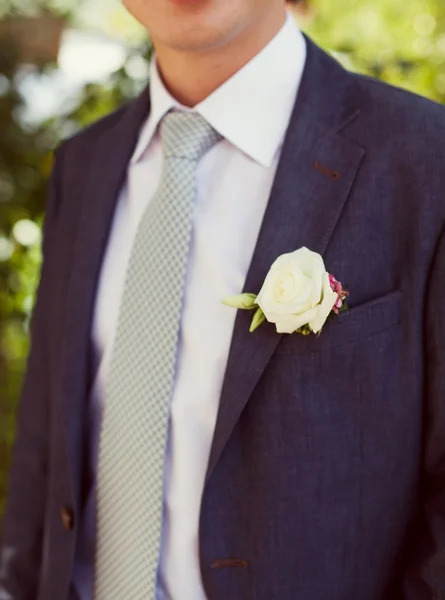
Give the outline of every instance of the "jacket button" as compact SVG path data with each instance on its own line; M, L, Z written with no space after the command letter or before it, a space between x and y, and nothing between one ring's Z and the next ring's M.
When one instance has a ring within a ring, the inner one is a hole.
M62 523L65 528L65 529L70 531L73 529L74 525L74 515L72 510L65 506L61 506L61 517Z

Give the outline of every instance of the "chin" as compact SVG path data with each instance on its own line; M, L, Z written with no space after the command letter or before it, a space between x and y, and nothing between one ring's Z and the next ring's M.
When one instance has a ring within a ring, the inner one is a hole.
M221 28L209 26L203 26L202 23L196 23L194 27L183 27L184 23L179 23L177 28L173 27L171 21L168 27L158 31L154 28L150 31L150 35L155 47L158 45L172 50L184 52L192 52L196 53L210 51L225 45L231 36Z
M180 51L198 52L220 47L235 37L238 30L243 28L245 17L237 4L242 0L122 0L129 12L146 28L155 46L159 45Z
M195 33L195 35L190 37L182 36L166 39L162 42L164 46L167 46L173 50L182 52L197 53L209 51L224 45L224 39L217 35L208 32L204 32L200 35Z

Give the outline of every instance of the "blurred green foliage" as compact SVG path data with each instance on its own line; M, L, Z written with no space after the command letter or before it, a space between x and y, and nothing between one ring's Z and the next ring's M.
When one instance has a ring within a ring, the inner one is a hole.
M8 39L2 39L0 19L0 516L2 511L7 485L7 475L15 429L15 418L29 347L29 326L41 262L41 231L46 200L48 179L51 172L53 150L67 133L71 134L116 108L139 91L140 83L131 80L124 64L104 85L92 84L86 85L72 111L41 123L31 124L23 118L25 102L22 80L30 74L44 78L57 69L57 65L38 60L36 65L22 65L19 51ZM146 47L136 50L149 60L151 51L148 42ZM135 52L128 52L129 61Z
M72 113L32 126L25 123L21 115L24 99L21 94L22 65L17 51L2 39L1 26L6 4L0 0L0 515L6 488L7 471L14 434L15 413L29 346L28 336L29 320L39 275L40 259L40 230L44 211L47 181L51 168L51 152L67 131L73 132L115 108L139 90L139 84L132 81L124 67L114 74L105 85L87 85ZM445 103L445 3L441 0L314 0L308 2L302 0L298 4L303 13L302 25L321 46L330 50L348 67L406 88ZM58 66L44 63L33 66L34 71L44 74ZM138 51L149 59L150 49L148 45ZM38 6L55 7L41 0ZM23 0L20 5L36 5Z
M311 36L324 47L340 52L347 63L353 68L441 102L445 101L445 3L439 0L349 0L313 0L316 16L309 29Z

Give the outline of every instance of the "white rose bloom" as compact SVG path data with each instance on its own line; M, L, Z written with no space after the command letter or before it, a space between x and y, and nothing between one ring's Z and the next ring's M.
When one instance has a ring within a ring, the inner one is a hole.
M293 333L307 324L314 333L318 333L322 328L336 302L338 296L331 288L328 274L325 268L323 259L320 255L304 247L294 252L280 256L271 267L256 301L264 313L268 321L276 324L277 333Z

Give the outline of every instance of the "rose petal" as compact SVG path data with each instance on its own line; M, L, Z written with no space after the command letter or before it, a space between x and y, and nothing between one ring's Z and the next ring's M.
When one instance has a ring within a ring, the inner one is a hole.
M271 322L273 322L276 324L276 329L278 333L285 333L290 334L295 333L298 329L304 325L308 324L316 315L318 309L311 309L311 310L302 315L278 315L276 320Z
M303 322L299 319L300 326L308 323L306 314L321 303L323 298L323 278L326 273L323 258L318 254L304 247L293 252L279 256L273 264L267 275L256 301L270 322L283 322L284 317L290 317L293 324L297 317L303 317ZM287 330L291 325L282 325Z
M295 257L304 249L301 249L293 252L280 255L274 262L269 270L281 269L286 268L289 264L293 264L295 261Z
M311 295L313 281L308 281L306 289L303 289L302 293L297 302L290 302L281 304L276 301L274 294L274 286L278 278L278 282L282 277L281 271L277 273L270 271L257 297L256 301L267 317L269 313L286 315L293 314L300 314L312 308Z
M327 272L323 278L323 300L321 304L318 308L316 316L308 323L314 333L318 333L322 328L325 323L335 304L338 297L336 293L332 291L328 275Z
M313 282L311 305L315 306L321 302L322 292L322 281L323 275L326 271L323 259L320 255L305 248L304 248L299 251L299 265L304 274L310 277Z

